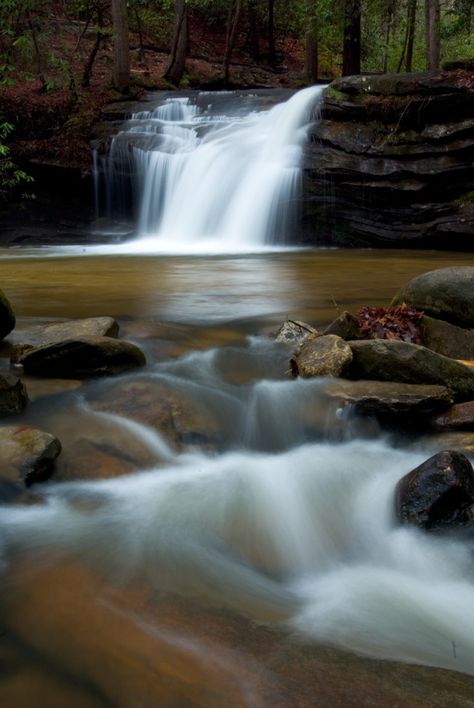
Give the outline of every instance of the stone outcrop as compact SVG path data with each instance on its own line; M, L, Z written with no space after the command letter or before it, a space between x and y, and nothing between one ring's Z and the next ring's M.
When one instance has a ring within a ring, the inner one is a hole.
M396 514L401 522L414 525L427 530L461 527L471 523L474 519L474 471L468 459L460 453L448 450L440 452L424 462L401 479L397 485L395 493Z
M332 243L349 246L379 245L424 246L470 248L474 224L474 174L472 168L474 152L474 82L471 72L451 72L345 77L332 82L326 90L321 110L321 120L312 124L304 161L303 222L305 239L313 243Z
M25 386L18 378L10 374L5 374L0 375L0 416L7 416L13 414L19 414L24 410L28 402L28 398Z

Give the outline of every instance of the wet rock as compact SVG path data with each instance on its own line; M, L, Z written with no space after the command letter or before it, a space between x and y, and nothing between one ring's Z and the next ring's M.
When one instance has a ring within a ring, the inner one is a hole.
M225 421L218 419L202 400L198 402L183 392L171 388L158 381L148 380L133 380L121 382L113 386L90 404L95 410L117 414L152 427L165 435L169 442L177 446L184 444L213 444L222 438Z
M12 363L21 363L22 357L28 350L38 347L59 343L66 340L80 338L84 336L98 336L117 337L119 332L119 325L112 317L94 317L34 326L27 329L16 331L13 338L15 345L12 352L11 359Z
M436 451L440 451L448 449L454 451L470 456L474 456L474 432L459 431L446 431L419 438L413 447L416 449L427 450L431 452Z
M450 407L441 414L433 418L432 423L433 427L439 430L460 429L467 429L474 430L474 401L468 401L468 402L456 404Z
M294 375L299 375L303 377L324 376L331 376L335 377L342 376L348 369L352 361L352 352L350 347L342 338L335 335L325 335L305 342L291 360L290 365Z
M286 320L281 326L276 334L275 339L276 342L281 342L291 344L295 346L301 346L303 342L310 338L315 338L318 334L317 330L308 324L300 321L290 320Z
M130 474L146 466L138 464L134 456L124 453L115 446L111 446L105 442L100 443L88 440L81 437L73 443L65 446L56 466L55 478L59 481L89 480L108 479ZM154 461L147 459L150 466Z
M474 516L474 472L471 464L465 456L458 452L447 450L436 454L406 475L398 482L395 492L395 506L398 519L403 523L411 524L427 530L454 528L472 523Z
M358 319L353 315L347 311L343 311L324 331L324 335L332 334L338 336L347 341L358 339L360 335L360 329Z
M61 451L61 443L53 435L37 429L25 426L18 427L14 426L2 426L0 430L0 478L16 481L23 481L28 486L34 483L46 480L53 474L55 461Z
M421 343L428 348L438 353L455 359L468 360L474 360L474 329L467 329L454 325L442 320L424 316L421 322L420 332L421 338Z
M402 416L425 415L446 409L453 400L447 388L443 386L407 384L395 382L369 381L339 381L328 383L324 389L325 394L331 398L339 401L341 405L352 405L356 413L379 416Z
M4 293L0 289L0 339L2 339L14 329L16 321L14 313L10 303L8 299Z
M25 386L18 378L10 374L2 374L0 377L0 416L7 416L13 414L19 414L24 410L28 402L28 398Z
M409 281L397 294L391 304L397 304L404 302L413 306L436 318L439 318L463 327L474 327L474 267L452 267L440 269L424 273Z
M84 336L52 344L36 347L20 354L17 362L22 364L26 373L33 375L57 378L81 378L117 374L145 365L146 361L144 355L138 347L131 343L103 336Z
M76 390L82 386L83 382L79 380L69 379L39 378L30 377L26 376L22 376L22 380L27 389L30 401L34 401L51 396L55 396Z
M474 372L468 367L454 360L431 351L425 347L397 340L387 340L376 339L370 340L350 341L350 345L353 355L353 361L350 372L351 378L387 381L394 381L411 384L428 384L443 385L447 387L453 396L455 401L462 401L474 399Z

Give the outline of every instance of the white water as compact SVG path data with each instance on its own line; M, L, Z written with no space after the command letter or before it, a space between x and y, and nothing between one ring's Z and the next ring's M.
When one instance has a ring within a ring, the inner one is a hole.
M325 382L256 380L240 385L225 381L220 350L212 350L157 365L153 371L143 374L199 401L222 423L226 439L220 453L173 452L159 435L134 423L126 429L162 459L158 467L112 480L43 486L47 505L2 508L0 527L6 565L11 555L32 551L37 560L78 557L122 582L140 577L156 588L171 590L246 613L259 621L282 620L296 633L375 656L436 665L474 674L474 577L471 540L429 535L397 525L393 511L393 495L397 480L428 457L429 450L394 449L386 440L370 441L350 438L336 445L308 433L303 410L308 403L324 417L326 405L319 393ZM270 344L256 339L240 350L242 368L260 358L264 368Z
M323 87L312 87L295 93L289 100L265 111L251 111L243 115L216 115L212 113L212 94L206 110L200 109L187 98L169 98L153 111L137 113L112 142L105 169L108 210L113 216L127 200L128 180L123 174L132 175L133 194L137 213L139 239L113 250L140 252L247 252L283 246L290 241L295 231L300 191L302 147L309 121L315 117Z

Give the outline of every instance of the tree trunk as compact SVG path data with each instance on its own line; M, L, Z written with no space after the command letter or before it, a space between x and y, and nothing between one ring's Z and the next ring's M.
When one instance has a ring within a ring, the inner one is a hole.
M344 25L343 59L342 76L360 74L360 50L361 28L361 0L346 0L345 4Z
M274 26L274 0L268 0L268 49L269 63L274 65L275 61L275 49Z
M104 39L103 26L103 19L102 12L99 11L98 16L98 28L95 41L91 51L84 67L81 84L82 88L87 88L90 84L90 80L92 73L93 67L97 54Z
M417 0L409 0L408 9L407 36L406 58L405 67L406 72L412 72L412 66L415 32L416 22Z
M253 61L259 61L260 57L260 48L259 35L257 23L257 19L255 9L255 0L248 0L248 6L247 4L248 14L249 40Z
M391 2L387 8L386 21L386 43L384 55L383 68L383 73L387 73L388 69L388 61L389 47L392 28L393 16L394 7Z
M175 0L175 26L171 51L168 66L165 73L165 78L170 81L173 85L178 86L182 78L185 68L186 57L188 41L188 31L187 8L186 0Z
M242 0L237 0L230 6L229 15L227 37L225 54L223 67L224 71L224 80L227 84L229 80L229 72L231 55L235 42L242 5Z
M121 92L128 92L130 85L130 69L129 46L127 4L126 0L112 0L113 45L114 49L113 55L114 59L113 66L113 83L115 88Z
M427 68L430 70L438 70L440 63L440 38L439 34L440 12L439 0L425 0L426 41L426 56Z
M319 66L318 47L317 39L314 33L309 30L306 34L306 52L305 73L308 79L312 82L318 81Z

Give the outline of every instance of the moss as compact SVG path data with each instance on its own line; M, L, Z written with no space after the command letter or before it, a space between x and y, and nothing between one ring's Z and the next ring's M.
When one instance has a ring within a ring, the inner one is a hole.
M340 103L348 100L347 95L333 87L331 84L325 90L324 94L325 100L330 101L336 103Z
M463 206L467 204L473 204L474 202L474 190L469 192L468 192L452 202L453 206Z

